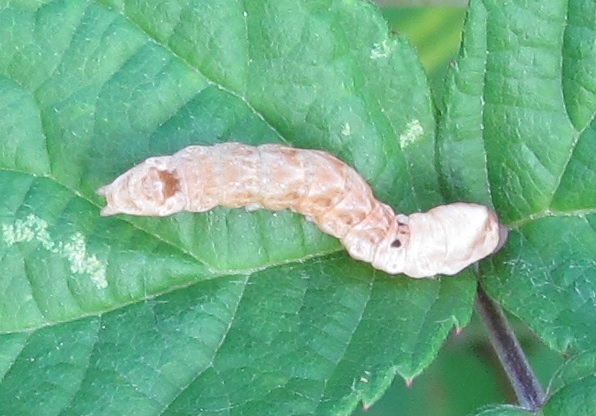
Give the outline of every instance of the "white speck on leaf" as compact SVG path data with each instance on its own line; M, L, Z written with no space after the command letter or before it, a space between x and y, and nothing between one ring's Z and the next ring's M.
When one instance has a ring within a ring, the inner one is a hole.
M368 383L372 374L370 371L366 370L365 370L363 374L362 376L361 374L359 381L363 383Z
M399 140L400 147L403 149L407 147L411 144L418 140L423 134L424 130L418 119L414 119L407 124L406 129L404 133L400 135Z
M349 136L351 133L351 128L350 124L346 122L346 123L343 124L341 128L341 134L344 136Z
M390 43L386 38L382 41L374 44L370 54L370 59L377 60L375 59L387 58L391 54L392 50Z
M4 241L9 247L17 243L37 241L44 249L67 260L72 273L85 274L89 276L94 284L99 288L102 289L107 287L106 272L106 266L94 255L88 253L84 236L78 232L74 233L66 242L61 241L57 242L53 241L47 229L49 224L44 220L30 213L25 219L16 220L13 225L2 224L2 237Z

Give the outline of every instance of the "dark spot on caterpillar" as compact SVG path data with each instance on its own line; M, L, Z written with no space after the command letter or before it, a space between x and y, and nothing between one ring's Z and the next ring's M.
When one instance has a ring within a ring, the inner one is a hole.
M402 247L401 246L402 244L400 240L398 239L395 240L391 243L391 247L396 248Z
M397 234L400 236L405 236L409 235L409 228L407 224L407 223L397 220L398 227L397 228Z
M163 184L164 188L163 189L163 195L165 199L172 197L176 192L180 191L180 185L179 181L174 173L165 170L163 171L159 170L158 175L160 180Z

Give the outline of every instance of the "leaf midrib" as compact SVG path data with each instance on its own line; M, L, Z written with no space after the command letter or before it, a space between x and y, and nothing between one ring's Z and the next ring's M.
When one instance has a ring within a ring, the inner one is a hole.
M573 217L580 218L596 214L596 208L583 209L564 211L558 211L547 208L535 213L530 215L519 220L514 221L505 225L511 229L516 229L521 228L526 225L535 221L547 218L568 217Z

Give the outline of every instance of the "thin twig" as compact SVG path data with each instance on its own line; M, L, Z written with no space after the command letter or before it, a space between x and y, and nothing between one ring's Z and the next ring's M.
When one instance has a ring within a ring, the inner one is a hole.
M520 406L529 411L536 411L544 404L545 394L524 353L500 306L491 299L479 284L477 295L476 308L488 332L490 340L516 394Z

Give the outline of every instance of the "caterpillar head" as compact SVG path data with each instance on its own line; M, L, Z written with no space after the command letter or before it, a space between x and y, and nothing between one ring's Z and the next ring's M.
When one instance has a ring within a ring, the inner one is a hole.
M437 274L452 275L457 273L466 267L500 249L507 239L507 230L504 226L500 225L496 214L485 206L467 203L455 203L436 207L425 213L412 214L408 218L410 237L406 252L403 272L412 277L429 277Z
M106 197L107 204L101 211L101 216L106 216L121 213L134 215L155 216L166 216L182 210L186 205L186 198L181 188L182 184L177 170L168 168L168 157L156 157L150 158L121 175L110 184L98 189L97 194Z

